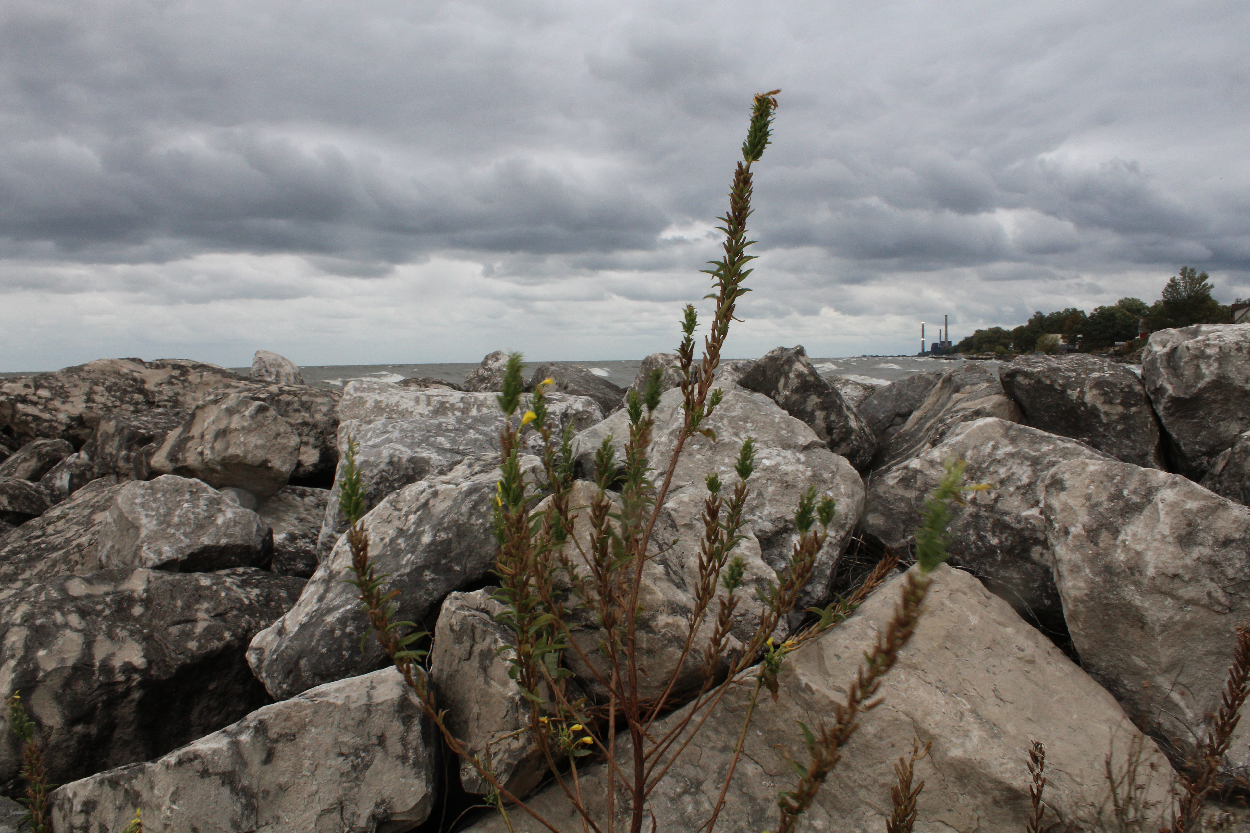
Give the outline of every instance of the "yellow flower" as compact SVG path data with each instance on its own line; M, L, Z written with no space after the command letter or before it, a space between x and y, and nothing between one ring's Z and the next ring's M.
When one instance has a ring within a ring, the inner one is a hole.
M574 725L570 726L570 731L582 731L584 727L579 723Z
M585 744L593 744L593 738L588 736L581 738L579 742Z
M526 425L535 420L537 416L534 411L530 410L523 415L521 422L522 427Z

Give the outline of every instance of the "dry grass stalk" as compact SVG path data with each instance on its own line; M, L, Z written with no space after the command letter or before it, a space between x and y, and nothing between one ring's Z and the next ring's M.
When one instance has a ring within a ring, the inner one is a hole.
M900 757L895 765L896 783L891 787L892 813L886 824L887 833L911 833L918 814L917 800L924 786L923 779L912 788L915 763L927 755L931 747L931 741L926 743L922 749L918 740L914 739L912 752L908 758Z

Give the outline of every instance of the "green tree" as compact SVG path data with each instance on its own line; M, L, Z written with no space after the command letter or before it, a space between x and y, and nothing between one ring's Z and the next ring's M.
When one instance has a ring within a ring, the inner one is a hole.
M1004 350L1009 350L1013 343L1012 333L1000 327L993 327L986 329L980 329L957 344L956 351L962 353L986 353L993 352L1000 347Z
M1182 266L1178 275L1169 279L1162 292L1161 299L1153 305L1147 322L1150 330L1188 326L1200 323L1222 323L1230 316L1229 309L1213 298L1208 274L1187 266Z

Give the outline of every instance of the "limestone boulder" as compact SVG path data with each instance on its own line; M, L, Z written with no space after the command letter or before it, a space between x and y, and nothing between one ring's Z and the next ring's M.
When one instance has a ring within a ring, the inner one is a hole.
M104 359L50 373L39 373L0 384L0 425L9 428L16 436L28 438L63 438L79 447L91 437L96 423L103 416L141 413L156 408L189 409L212 390L240 383L244 378L216 365L180 360L143 361L138 359Z
M95 463L83 452L76 452L63 459L49 470L39 481L52 504L60 503L93 480L97 479Z
M298 368L292 361L281 355L267 350L258 350L254 356L249 377L254 380L262 382L284 385L304 385L305 383Z
M111 570L0 589L0 691L20 691L28 712L40 728L49 780L59 784L122 765L156 758L187 742L232 723L267 702L242 655L250 638L292 604L303 582L252 569L203 574L183 574L137 569ZM0 735L0 786L12 784L20 766L19 748L11 732Z
M155 760L104 772L60 787L53 795L53 825L64 833L95 833L98 829L121 830L141 806L145 829L207 833L239 833L262 830L319 833L365 833L412 830L430 815L437 776L432 730L397 671L387 669L313 689L298 697L259 709L231 725Z
M493 469L462 482L419 481L387 496L362 520L369 537L369 553L378 574L390 574L387 587L398 592L396 621L423 622L449 593L483 580L494 563L493 511L498 475ZM275 699L286 699L318 685L374 670L388 662L375 639L364 639L370 629L361 608L357 589L347 583L353 576L350 546L344 536L318 567L291 611L254 637L247 660Z
M884 448L926 397L943 375L942 371L931 371L916 374L875 389L867 398L857 405L857 409L878 439L879 447Z
M506 372L508 356L507 351L495 351L485 356L478 367L470 372L463 382L462 386L465 391L478 392L501 391Z
M0 518L13 525L20 525L43 514L51 505L48 494L40 485L21 478L8 477L0 479Z
M356 463L361 475L366 509L376 506L385 496L420 480L444 475L468 461L483 461L488 469L498 464L500 430L504 419L495 394L437 389L414 389L376 382L352 382L346 387L339 409L340 424L339 435L340 453L345 455L349 439L357 443ZM546 398L557 436L570 424L577 432L603 419L598 405L588 398L552 393ZM319 551L327 555L347 525L338 508L338 495L344 467L339 465L319 539ZM538 452L540 435L528 427L522 436L530 451Z
M74 494L72 498L53 507L41 516L22 525L0 540L0 587L13 587L73 575L84 575L101 570L98 555L98 542L100 525L113 505L122 485L102 478L92 482Z
M152 481L131 481L121 487L99 527L97 548L99 563L105 569L138 567L186 572L206 572L234 567L267 567L272 557L272 531L256 513L242 507L203 482L171 475L164 475Z
M1207 473L1216 457L1235 443L1240 435L1250 429L1250 324L1231 325L1197 325L1180 329L1162 330L1152 334L1142 354L1142 379L1167 436L1175 470L1197 481Z
M140 413L102 416L96 423L91 437L81 451L95 464L95 477L115 476L121 479L147 480L154 476L150 464L153 456L168 434L179 428L190 416L189 411L167 408L162 408Z
M1235 628L1250 617L1250 508L1222 498L1181 476L1114 461L1071 461L1055 467L1045 479L1044 513L1054 561L1055 576L1071 638L1084 668L1118 698L1127 712L1179 762L1192 756L1196 739L1206 735L1205 717L1217 708L1235 646ZM1250 727L1242 721L1224 765L1229 774L1250 774Z
M537 384L551 378L552 384L547 390L573 396L582 396L593 400L599 407L602 413L606 414L619 407L625 394L625 389L597 375L587 368L579 365L566 365L546 363L538 365L532 373L529 386L531 391Z
M336 441L338 426L337 406L341 395L337 391L301 385L286 385L248 381L240 384L233 391L270 406L294 430L300 441L296 465L290 476L290 481L296 485L326 487L331 482L338 460ZM224 389L221 393L232 392Z
M859 406L877 389L884 386L884 384L874 384L860 379L836 376L824 377L841 395L846 403L858 413Z
M942 479L946 460L956 459L966 461L965 482L990 484L990 490L966 494L966 508L956 510L948 532L950 560L980 578L990 590L1008 601L1019 614L1052 634L1061 632L1064 612L1052 574L1049 538L1043 512L1043 484L1050 471L1066 460L1093 463L1109 460L1107 456L1079 442L1033 428L990 417L955 426L942 442L914 457L874 473L870 479L862 528L903 556L914 553L916 531L922 522L925 503Z
M1020 357L1000 368L1000 379L1005 391L1021 408L1024 424L1055 434L1079 440L1117 459L1144 467L1163 468L1158 423L1141 380L1124 366L1102 356L1083 354L1052 356L1038 354Z
M998 375L982 365L969 363L944 373L926 397L878 454L874 464L878 468L887 468L916 455L938 444L957 425L987 417L994 417L1016 423L1022 422L1020 407L1004 393Z
M318 562L317 542L330 494L329 490L304 487L288 486L258 506L256 510L262 521L273 530L273 556L271 569L278 574L309 578L316 569Z
M1165 756L1133 726L1115 700L1006 604L965 573L944 566L935 573L917 631L881 684L881 705L861 716L860 725L802 821L805 829L845 833L883 829L892 811L890 792L896 781L894 763L911 752L913 741L932 744L929 755L916 764L915 781L923 780L916 830L1023 830L1030 816L1028 753L1032 740L1042 739L1046 748L1046 823L1073 823L1086 830L1116 829L1105 768L1120 777L1136 749L1141 798L1154 803L1153 812L1140 820L1143 829L1156 829L1165 818L1171 772ZM788 761L807 762L798 720L816 729L843 702L866 652L883 632L899 597L898 578L876 592L849 621L787 658L779 680L779 700L764 698L757 708L716 829L735 833L777 828L777 793L794 788L797 778ZM726 778L752 686L732 687L650 798L658 830L695 830L706 821ZM529 802L560 830L572 833L582 828L559 789L546 788ZM581 768L582 794L602 820L608 788L603 765ZM505 829L494 815L468 828L476 833ZM652 734L661 735L680 715L663 718ZM628 798L617 792L618 813L627 813ZM628 743L618 743L620 760L628 766Z
M628 390L637 391L640 396L645 394L652 373L658 369L661 373L661 392L678 387L682 380L679 364L679 359L677 353L659 352L647 356L642 360L633 382Z
M233 487L249 490L259 500L267 499L284 487L298 462L300 439L289 423L268 405L240 394L229 394L211 398L195 409L188 421L168 435L151 460L151 470L157 474L171 474L199 479L216 488Z
M1250 507L1250 430L1240 435L1233 446L1215 458L1206 476L1202 481L1203 486L1224 497Z
M866 471L876 449L876 439L870 428L836 388L820 376L811 364L802 345L794 348L776 348L754 363L737 381L741 387L769 396L789 414L805 423L836 453L844 457L858 470Z
M489 589L449 595L440 609L430 659L430 676L440 708L447 709L446 724L471 753L490 761L495 775L513 795L526 796L547 774L546 761L529 735L530 705L521 695L515 681L509 677L509 653L515 655L515 642L509 629L494 618L505 608L491 598ZM468 793L485 794L490 787L471 764L461 762L459 775L462 786Z
M74 453L74 448L69 442L59 439L40 439L30 441L0 464L0 478L18 478L37 482L56 465L68 456Z

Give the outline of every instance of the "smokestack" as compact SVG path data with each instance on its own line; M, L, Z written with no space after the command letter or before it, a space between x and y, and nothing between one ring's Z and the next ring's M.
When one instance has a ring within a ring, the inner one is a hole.
M925 354L925 322L922 322L921 327L921 345L920 354Z
M949 334L948 315L944 315L944 325L943 330L944 332L942 340L943 342L949 341Z

